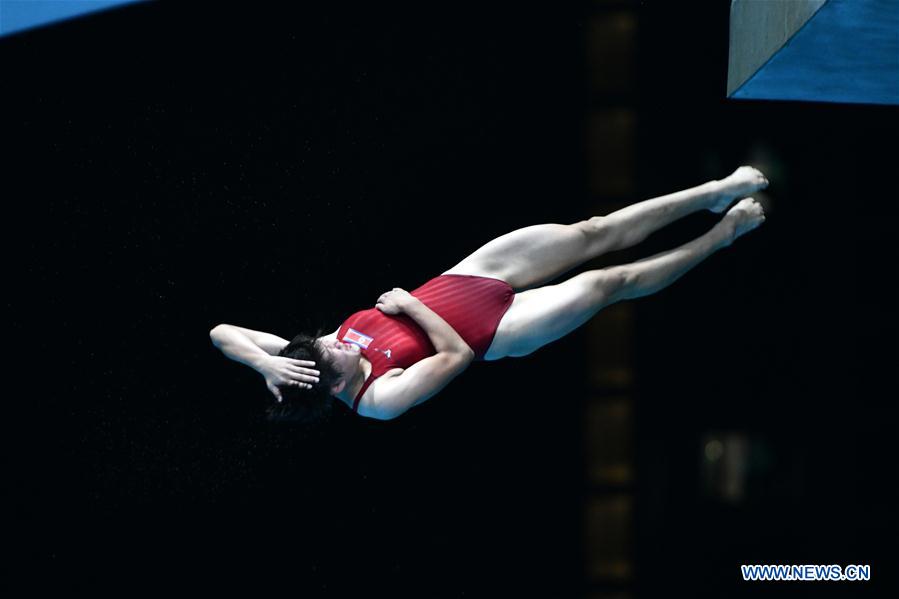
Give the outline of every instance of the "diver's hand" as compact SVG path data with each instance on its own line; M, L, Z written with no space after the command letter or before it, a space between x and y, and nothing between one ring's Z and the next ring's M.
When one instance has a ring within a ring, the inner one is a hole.
M405 308L411 303L419 300L401 288L393 288L393 290L386 292L379 297L375 307L385 314L392 315L403 313Z
M280 388L290 386L307 389L312 388L312 384L319 381L320 372L314 369L315 362L306 360L300 360L279 356L268 356L261 361L257 369L265 378L266 386L279 402L283 400Z

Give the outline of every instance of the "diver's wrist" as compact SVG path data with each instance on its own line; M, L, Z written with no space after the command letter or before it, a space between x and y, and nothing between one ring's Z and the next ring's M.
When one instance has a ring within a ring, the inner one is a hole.
M420 300L414 296L410 295L401 305L400 307L403 312L411 316L408 311L411 310L415 310L417 306L421 304Z

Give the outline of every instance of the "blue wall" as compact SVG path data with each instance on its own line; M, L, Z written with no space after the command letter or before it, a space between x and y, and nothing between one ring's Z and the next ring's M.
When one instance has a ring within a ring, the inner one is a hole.
M132 3L138 0L0 0L0 36L22 31L47 24L65 20L117 6Z

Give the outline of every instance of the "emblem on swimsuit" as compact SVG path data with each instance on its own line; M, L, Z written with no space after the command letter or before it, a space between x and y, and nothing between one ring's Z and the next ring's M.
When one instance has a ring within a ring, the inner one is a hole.
M375 347L376 348L370 348L374 351L380 352L384 354L388 360L391 359L391 349L383 350L379 348Z
M350 327L346 333L345 333L343 341L353 343L364 349L368 349L369 346L374 339L374 338L366 335Z

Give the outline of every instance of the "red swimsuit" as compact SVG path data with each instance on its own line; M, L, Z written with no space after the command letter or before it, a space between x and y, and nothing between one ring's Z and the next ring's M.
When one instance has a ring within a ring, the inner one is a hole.
M482 360L492 341L500 321L514 299L514 290L503 280L471 275L447 274L432 279L410 293L445 320L465 341L475 353L475 360ZM352 411L357 412L360 399L371 383L385 372L394 368L407 368L436 352L425 331L406 314L386 315L376 308L355 312L340 326L337 336L341 341L358 345L363 356L372 363L372 371L354 400Z

